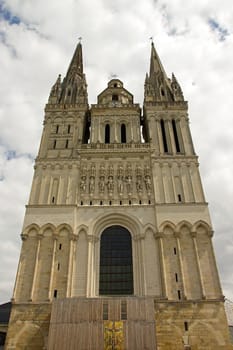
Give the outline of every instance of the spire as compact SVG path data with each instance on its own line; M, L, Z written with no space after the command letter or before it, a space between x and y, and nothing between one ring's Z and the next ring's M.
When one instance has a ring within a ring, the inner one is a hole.
M84 74L83 73L83 65L82 50L82 46L80 41L77 45L77 46L72 59L66 75L68 77L69 75L74 73L74 72L80 75Z
M83 71L83 65L82 46L80 40L76 48L72 59L70 64L66 75L61 85L60 78L59 78L53 87L49 99L49 103L70 104L88 104L87 95L87 87L85 75ZM54 95L55 91L59 91L59 95L57 94L55 99Z
M150 78L155 74L162 73L167 80L167 78L166 73L163 67L159 57L154 46L154 44L152 40L151 46L151 50L150 65Z
M172 81L168 78L158 55L154 46L153 40L151 44L150 68L149 75L146 75L144 97L144 102L168 102L183 101L183 97L182 90L174 76Z

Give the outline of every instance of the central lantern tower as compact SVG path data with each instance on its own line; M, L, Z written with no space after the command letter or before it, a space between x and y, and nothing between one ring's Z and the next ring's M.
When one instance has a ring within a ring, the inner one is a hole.
M187 105L176 77L168 78L152 42L150 70L146 77L143 110L134 102L132 94L125 89L121 80L112 78L105 90L98 95L97 104L88 105L86 79L83 71L82 48L79 42L64 80L59 76L51 91L45 110L45 121L39 153L36 161L31 193L24 220L22 236L23 241L13 298L13 304L6 349L85 349L152 350L191 349L230 350L228 331L224 308L224 300L219 281L212 244L213 233L206 201L203 193L197 159L190 134Z

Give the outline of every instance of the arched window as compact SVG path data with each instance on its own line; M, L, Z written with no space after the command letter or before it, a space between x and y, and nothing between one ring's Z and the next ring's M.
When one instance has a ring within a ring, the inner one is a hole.
M100 250L100 267L99 290L99 295L128 295L133 294L133 277L132 254L132 244L130 232L125 228L117 225L106 228L101 235Z
M110 125L108 124L106 124L105 129L105 143L108 144L110 143Z
M168 147L166 135L164 120L162 118L160 122L161 127L162 137L164 149L164 152L167 153L168 151Z
M121 143L126 143L126 128L125 124L121 124Z
M177 154L178 153L180 152L180 148L178 136L176 125L176 123L174 119L172 121L172 125L174 137L176 149Z

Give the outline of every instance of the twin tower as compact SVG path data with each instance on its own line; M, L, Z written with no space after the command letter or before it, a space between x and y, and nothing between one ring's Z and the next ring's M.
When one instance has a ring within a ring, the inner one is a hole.
M88 106L87 85L83 68L82 47L79 42L64 80L59 76L51 91L45 110L44 125L39 152L35 162L35 170L29 202L27 206L22 233L22 247L12 302L13 303L6 345L6 349L59 350L177 350L185 349L200 350L231 350L222 294L212 244L213 233L207 205L203 192L198 166L190 132L186 101L176 77L168 78L153 44L151 48L150 69L145 78L143 112L119 79L112 79L105 90L98 95L96 104Z

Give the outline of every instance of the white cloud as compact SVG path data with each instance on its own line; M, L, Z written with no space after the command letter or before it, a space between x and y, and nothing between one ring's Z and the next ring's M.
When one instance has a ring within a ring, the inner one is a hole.
M232 159L233 141L233 120L231 113L233 106L232 91L233 75L232 70L233 44L233 12L229 10L229 0L214 1L193 0L185 3L180 0L169 1L163 0L142 2L138 0L123 1L97 0L38 1L8 0L4 3L10 11L21 20L19 25L11 25L2 17L0 21L0 126L0 180L1 234L0 261L1 270L0 301L6 301L11 297L20 244L19 236L21 229L24 209L29 193L33 169L31 158L36 156L42 131L43 111L51 87L59 73L65 74L79 36L83 37L84 64L88 82L89 102L95 104L96 96L105 88L111 72L117 74L128 90L134 94L135 101L142 104L145 73L149 68L149 59L150 51L149 38L153 36L157 50L168 74L174 72L183 89L185 97L189 102L189 111L192 133L197 154L200 155L200 166L206 197L209 202L215 231L214 241L224 293L228 298L233 300L233 275L232 271L233 223L231 212L233 205L233 187L232 183L233 163ZM15 153L15 157L7 161L6 154L9 150ZM221 41L221 30L227 30L226 40ZM215 29L209 22L211 18L220 27Z

